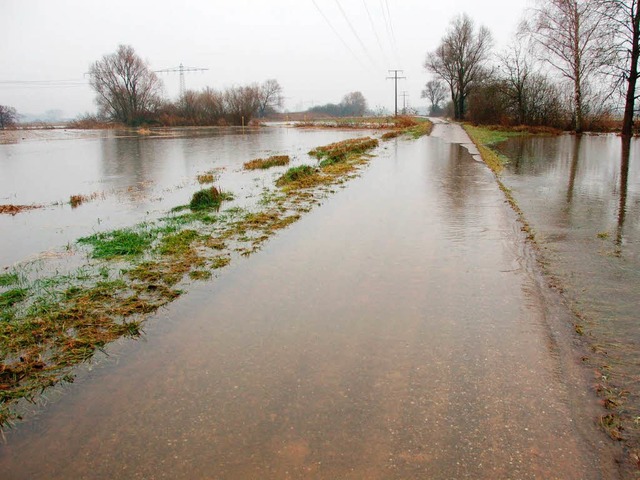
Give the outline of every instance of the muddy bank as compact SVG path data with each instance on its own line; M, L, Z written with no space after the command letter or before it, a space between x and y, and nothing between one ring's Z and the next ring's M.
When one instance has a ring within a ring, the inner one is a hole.
M108 349L110 357L83 375L35 419L8 433L8 443L0 448L0 465L9 478L486 478L540 478L577 479L617 478L610 441L593 426L598 406L566 357L567 336L551 322L561 307L549 301L529 267L530 255L513 215L488 170L460 147L432 137L413 142L392 140L385 144L366 172L245 261L230 266L213 285L204 283L157 315L147 326L146 342L119 343Z

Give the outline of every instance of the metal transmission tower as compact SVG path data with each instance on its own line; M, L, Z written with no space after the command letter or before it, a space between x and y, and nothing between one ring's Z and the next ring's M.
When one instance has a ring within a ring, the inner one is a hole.
M180 79L180 99L184 96L186 90L185 83L185 78L184 76L185 72L205 71L209 70L208 68L190 67L184 67L182 63L177 67L159 70L153 71L156 73L173 73L178 72L180 76L179 81Z
M399 79L406 79L406 77L398 77L398 73L402 73L404 71L402 70L389 70L388 69L389 73L393 73L395 75L392 77L385 77L388 79L394 79L395 81L395 116L397 116L397 106L398 100L397 83Z

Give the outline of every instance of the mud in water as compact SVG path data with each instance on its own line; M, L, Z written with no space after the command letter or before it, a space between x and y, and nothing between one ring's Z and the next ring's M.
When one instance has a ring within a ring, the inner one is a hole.
M518 203L534 229L549 271L582 318L577 329L583 330L592 349L590 363L598 369L594 381L604 390L603 395L613 402L612 409L625 417L626 422L620 435L640 447L640 382L640 332L638 328L640 297L640 144L638 138L626 143L618 136L608 135L578 137L566 135L561 137L513 138L499 146L499 150L511 159L503 175L504 182L511 188Z
M263 250L225 271L221 277L198 287L147 322L145 341L120 342L108 350L110 355L83 373L34 417L7 434L7 444L0 446L0 468L5 479L132 479L136 478L207 479L366 479L487 479L506 478L583 479L616 478L608 441L595 426L595 401L560 347L569 341L554 323L561 311L548 302L529 266L531 261L516 221L486 166L472 159L465 149L434 137L415 141L395 140L385 143L365 174L267 244Z

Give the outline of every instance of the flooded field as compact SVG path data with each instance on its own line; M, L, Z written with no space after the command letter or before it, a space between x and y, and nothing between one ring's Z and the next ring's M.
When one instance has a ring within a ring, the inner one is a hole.
M499 151L511 159L503 174L503 181L509 187L535 232L536 239L541 246L547 269L581 318L576 329L585 334L592 349L590 364L597 368L594 382L598 384L610 407L624 417L625 423L619 434L639 445L640 438L640 331L638 327L640 299L640 144L637 138L626 145L618 136L610 135L576 137L566 135L558 137L514 138L498 146Z
M0 469L6 479L257 478L379 479L448 478L588 479L617 478L611 442L593 422L601 412L571 348L570 314L541 282L521 230L488 169L450 139L459 134L459 127L439 126L432 137L414 141L398 138L380 146L366 171L266 244L259 252L224 269L218 278L192 286L190 292L151 317L142 340L119 341L79 373L76 383L58 387L46 407L38 408L16 428L6 433L6 443L0 446ZM274 132L266 136L289 137L282 151L317 146L340 132ZM187 183L198 169L206 170L214 150L204 149L202 165L181 174ZM262 156L274 146L254 146L247 157ZM228 170L239 166L230 153Z
M67 246L73 247L77 239L88 234L129 226L144 220L158 218L175 206L187 203L194 191L200 189L196 175L213 172L216 184L235 195L236 205L245 206L257 202L263 188L271 186L273 176L283 171L245 172L242 168L244 162L278 153L292 156L292 166L309 160L307 152L317 146L369 133L356 131L345 132L273 127L258 129L225 128L163 129L158 132L142 135L133 131L59 131L27 132L25 141L17 137L14 144L0 145L0 204L39 205L45 207L14 215L0 215L0 269L18 262L64 253ZM84 195L89 199L75 208L69 203L72 195Z

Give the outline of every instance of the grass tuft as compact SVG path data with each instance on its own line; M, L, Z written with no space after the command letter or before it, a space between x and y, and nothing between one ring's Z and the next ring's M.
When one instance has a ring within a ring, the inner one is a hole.
M290 157L286 155L277 155L275 156L271 156L266 159L257 159L244 163L243 167L245 170L266 169L276 166L284 166L290 164Z
M213 209L217 209L223 201L231 200L234 197L230 194L222 191L214 186L198 191L194 193L190 202L189 207L192 211L208 210Z
M276 186L283 186L304 180L306 178L315 175L317 171L314 167L307 165L302 165L297 167L293 167L286 171L276 182Z

